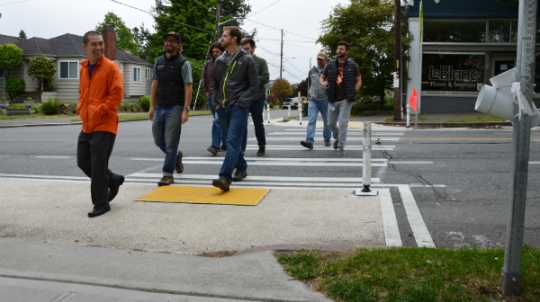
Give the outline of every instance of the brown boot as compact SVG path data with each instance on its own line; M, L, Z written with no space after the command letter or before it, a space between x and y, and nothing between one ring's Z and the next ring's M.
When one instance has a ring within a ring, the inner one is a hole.
M224 178L220 178L216 180L213 180L212 185L224 191L225 192L229 191L230 187L230 185L226 179Z
M163 178L158 182L158 186L160 187L163 186L167 186L172 184L173 182L174 184L174 178L171 176L163 176Z
M259 148L259 149L257 153L257 156L264 156L265 154L265 148L266 147L262 146L260 147Z
M183 163L182 162L183 153L180 151L178 151L178 153L176 161L176 172L179 173L183 173L184 167Z
M247 171L242 172L236 171L232 178L233 181L240 181L244 179L244 178L248 176Z
M326 140L328 141L324 141L325 146L331 146L331 144L330 140Z

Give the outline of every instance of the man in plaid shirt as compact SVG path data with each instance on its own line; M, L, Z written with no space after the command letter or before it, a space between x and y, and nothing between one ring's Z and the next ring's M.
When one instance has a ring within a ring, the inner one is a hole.
M214 42L210 47L208 52L211 59L207 61L204 67L203 74L203 81L204 83L203 88L206 94L207 98L208 105L214 117L212 128L212 142L211 146L206 149L214 155L217 155L218 151L226 151L227 149L226 142L227 138L225 133L223 131L221 125L211 101L211 80L210 75L211 75L215 60L220 56L221 56L224 50L220 42ZM221 148L219 147L221 142Z

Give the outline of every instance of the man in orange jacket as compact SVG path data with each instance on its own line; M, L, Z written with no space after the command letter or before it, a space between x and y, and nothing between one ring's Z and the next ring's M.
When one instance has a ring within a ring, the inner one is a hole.
M122 74L118 66L103 55L104 49L103 37L97 31L88 31L83 38L83 47L89 57L80 64L79 104L77 109L82 121L82 130L78 138L77 153L77 162L79 167L91 180L91 196L94 207L88 214L89 218L102 215L111 209L109 203L117 194L120 186L124 181L124 176L112 173L108 168L108 164L118 129L118 119L117 110L123 98L124 91Z

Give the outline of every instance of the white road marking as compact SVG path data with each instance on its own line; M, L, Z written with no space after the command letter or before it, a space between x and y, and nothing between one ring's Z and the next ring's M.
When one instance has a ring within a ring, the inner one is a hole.
M389 189L383 189L379 190L380 204L382 214L382 218L384 229L386 245L389 246L395 246L399 247L403 246L401 238L394 208L392 201L391 195Z
M404 205L408 220L415 237L418 247L435 247L433 240L426 226L409 186L399 186L398 188L400 193L403 204Z
M530 161L529 164L540 164L540 161Z
M291 135L289 136L298 135L306 135L306 133L304 132L276 132L272 133L268 133L268 135L280 136ZM382 133L378 132L380 133L372 133L372 136L400 136L404 134L402 133L389 132L387 133ZM352 135L353 136L361 136L364 134L361 132L357 132L353 133L347 133L348 137ZM316 134L322 134L322 132L316 132Z
M363 163L354 163L348 162L336 163L328 162L330 163L318 162L282 162L278 161L272 162L252 161L248 161L248 165L255 166L302 166L309 167L307 166L320 167L339 167L343 166L350 167L362 167ZM212 165L221 165L224 163L222 161L210 160L201 161L197 161L183 160L183 165L189 164ZM164 161L160 158L133 158L130 160L137 161ZM386 167L388 163L372 163L371 167Z
M270 140L291 141L296 141L296 140L300 141L305 140L305 136L303 137L299 137L295 138L289 137L281 138L283 137L267 137L266 140ZM398 141L401 139L397 137L385 137L383 138L376 138L371 140L375 141L377 140L384 141ZM347 137L347 141L363 141L363 137ZM255 140L256 138L254 137L252 138L248 138L248 140Z
M314 148L312 149L308 149L304 147L300 146L297 147L293 146L270 146L266 145L266 150L303 150L307 152L312 151L323 151L321 150L335 151L333 148L320 146L321 147L314 146ZM372 147L372 150L377 151L392 151L394 150L394 146L388 146L384 147L382 146L380 147ZM349 151L363 151L363 147L361 146L346 146L345 148L346 152ZM257 150L260 148L257 146L249 146L245 149L248 150Z
M387 129L389 130L381 129L377 129L373 131L377 132L403 132L408 131L404 129L400 129L396 128L397 129ZM348 128L347 132L349 133L352 132L363 132L363 129L361 128ZM298 130L306 127L301 126L303 127L293 128L286 128L283 130L288 131L300 131ZM316 132L322 132L324 128L320 127L316 127Z
M34 158L47 159L68 159L71 157L69 156L37 156Z
M275 158L253 157L244 157L245 160L250 161L250 160L257 161L282 161L305 162L349 162L354 161L354 162L358 161L362 162L362 158L348 158L350 159L344 158ZM184 157L183 160L212 160L223 161L224 157ZM373 162L384 162L384 163L388 162L388 159L382 158L378 158L376 159L372 159Z

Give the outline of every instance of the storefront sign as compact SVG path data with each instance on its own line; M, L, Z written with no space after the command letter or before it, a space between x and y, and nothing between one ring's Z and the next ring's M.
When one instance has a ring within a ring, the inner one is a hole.
M481 89L484 83L485 61L485 54L443 54L423 53L422 76L422 95L431 95L476 96Z

